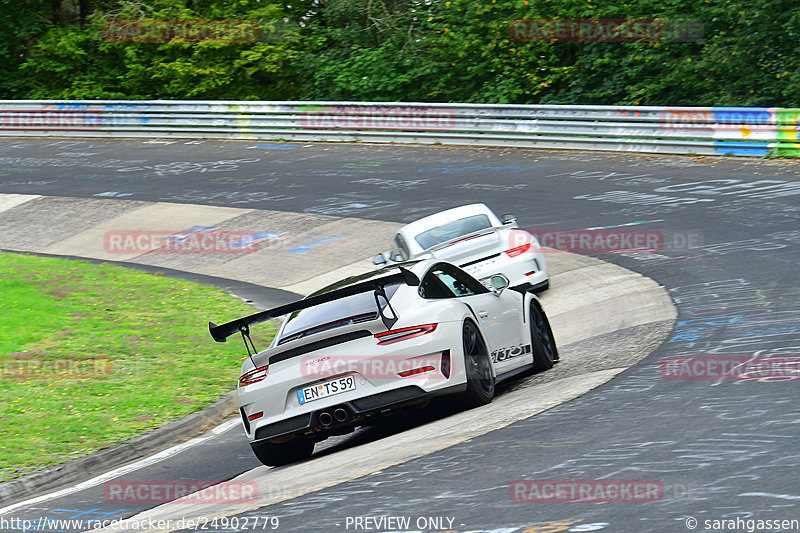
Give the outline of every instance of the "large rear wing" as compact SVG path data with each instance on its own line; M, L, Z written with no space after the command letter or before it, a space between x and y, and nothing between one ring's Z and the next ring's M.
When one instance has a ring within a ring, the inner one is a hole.
M350 296L373 291L375 296L378 313L389 330L397 320L397 315L388 303L384 289L385 286L395 284L405 284L411 286L418 286L420 282L419 278L412 272L399 266L399 272L336 289L271 309L252 314L220 325L209 322L209 330L213 339L218 342L226 342L228 337L238 332L242 333L246 346L249 335L249 326L291 313ZM392 316L388 317L383 313L379 301L379 297L383 298L392 312Z

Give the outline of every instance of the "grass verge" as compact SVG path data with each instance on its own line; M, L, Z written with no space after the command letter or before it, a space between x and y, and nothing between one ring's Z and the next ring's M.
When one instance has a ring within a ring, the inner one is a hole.
M109 265L0 252L0 393L0 481L12 479L119 443L205 407L234 388L245 352L240 342L215 343L207 332L209 318L218 323L254 312L252 307L220 290L195 283ZM257 347L266 347L275 329L267 322L252 333Z

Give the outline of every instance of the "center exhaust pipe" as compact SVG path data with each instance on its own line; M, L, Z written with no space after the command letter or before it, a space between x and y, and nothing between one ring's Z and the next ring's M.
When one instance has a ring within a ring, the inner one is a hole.
M324 427L329 427L333 422L333 418L330 413L326 412L322 412L319 416L319 420L320 424Z
M347 411L343 408L338 408L334 410L334 416L337 422L344 422L348 419L348 415Z

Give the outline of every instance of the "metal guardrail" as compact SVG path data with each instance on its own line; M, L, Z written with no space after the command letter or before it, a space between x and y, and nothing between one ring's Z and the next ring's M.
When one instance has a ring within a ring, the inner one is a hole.
M702 155L800 156L800 109L740 107L696 107L458 104L330 102L172 101L90 101L0 100L0 136L158 137L314 141L345 141L527 147L553 149L600 150Z

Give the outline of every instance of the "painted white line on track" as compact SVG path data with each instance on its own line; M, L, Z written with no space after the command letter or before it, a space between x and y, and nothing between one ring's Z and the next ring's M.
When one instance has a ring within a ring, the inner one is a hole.
M578 396L614 377L622 368L612 368L540 384L497 400L491 408L473 410L433 424L439 429L431 436L432 425L413 429L398 436L315 457L304 463L276 469L259 467L237 477L256 481L266 498L258 502L258 506L271 504L366 475L489 432ZM665 291L649 278L593 258L564 253L548 258L553 285L543 298L559 343L563 345L635 325L675 319L674 306ZM383 222L333 218L327 225L337 235L358 235L359 247L335 250L319 261L318 270L324 273L304 279L285 278L278 286L309 289L320 280L316 277L334 274L338 276L357 267L369 272L373 267L366 259L350 264L354 257L366 256L371 248L364 241L364 232L352 233L352 227L369 224L369 235L376 239L398 225ZM241 423L238 417L224 422L201 436L83 482L0 509L0 515L87 489L169 458L231 429ZM179 512L188 515L229 515L245 511L247 507L234 507L218 510L172 501L168 506L155 507L136 516L172 516ZM263 257L248 256L225 263L225 277L263 284L263 279L250 279L252 262L263 261ZM180 204L181 213L195 217L195 208L221 219L241 214L241 210ZM78 246L89 234L85 231L73 237L76 255L91 255L91 249ZM511 404L511 398L539 396L531 405ZM130 222L130 228L142 229L137 218ZM632 322L630 311L636 309L636 321ZM286 489L272 495L275 486ZM295 261L310 261L303 256ZM91 229L96 232L103 228L96 226ZM605 317L598 323L597 316Z
M771 493L759 492L751 492L749 493L744 493L737 495L744 497L750 496L763 497L773 498L787 500L800 500L800 495L782 494Z
M171 447L155 454L90 479L54 492L22 501L0 509L1 515L23 508L58 498L96 486L126 474L154 464L174 456L194 446L212 438L234 427L240 420L234 419L222 423L211 430L210 434L198 437Z
M241 423L239 418L237 417L220 424L211 431L212 434L217 435L221 434L237 426Z
M335 453L322 454L292 465L275 468L259 466L236 477L231 481L255 483L258 497L253 502L233 503L198 503L188 496L144 511L128 518L139 523L170 521L170 528L158 531L176 531L181 518L199 523L206 518L210 524L213 518L230 517L295 498L384 470L389 467L422 457L507 426L578 397L612 379L626 368L612 368L568 377L518 390L496 398L494 402L485 406L461 412L388 437L340 450ZM119 525L91 531L107 533L130 533Z
M586 228L586 230L597 230L618 228L623 227L627 227L658 222L663 222L663 219L656 219L658 220L638 221L632 222L614 225L606 226L602 226Z

